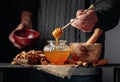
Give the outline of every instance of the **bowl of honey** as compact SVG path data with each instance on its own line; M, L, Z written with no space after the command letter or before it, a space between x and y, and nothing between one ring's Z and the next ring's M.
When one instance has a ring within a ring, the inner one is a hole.
M66 40L59 40L57 44L56 45L56 41L52 40L48 40L47 42L49 43L44 47L43 51L44 51L45 56L50 63L56 65L63 65L65 61L69 58L70 53L70 49L68 45L66 44Z

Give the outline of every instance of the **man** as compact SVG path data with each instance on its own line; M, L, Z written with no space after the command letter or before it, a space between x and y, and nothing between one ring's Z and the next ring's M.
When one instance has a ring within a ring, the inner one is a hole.
M0 44L1 46L0 47L2 55L1 53L0 58L0 62L7 62L7 63L12 61L12 58L21 50L16 49L9 40L8 38L11 31L15 29L15 27L19 24L20 20L20 14L21 10L20 12L21 6L20 7L21 3L22 5L21 0L18 1L12 0L7 1L7 4L6 1L2 0L0 4L0 11L1 9L0 18L0 28L1 26L0 31L0 35L1 39Z
M88 12L84 13L83 14L84 10L78 10L85 8L85 0L42 0L26 0L22 3L25 4L22 8L21 20L20 24L15 30L24 28L24 24L28 24L28 28L30 28L32 21L36 22L36 17L37 19L37 26L36 23L33 23L34 27L37 27L37 29L40 33L39 45L37 49L38 49L42 50L45 45L47 41L47 40L54 39L52 35L52 31L57 27L61 27L65 25L67 23L73 18L75 18L75 14L77 10L77 12L76 16L78 17L78 20L77 20L71 24L72 26L73 27L66 28L64 31L64 33L60 39L64 39L67 40L68 43L73 42L86 42L89 38L96 27L98 27L102 29L103 31L103 35L96 41L103 44L103 50L104 52L104 45L105 35L105 31L107 31L113 28L117 25L119 18L119 14L118 9L120 1L118 0L98 0L92 1L92 4L94 4L94 10L89 10ZM75 82L87 82L85 81L94 82L101 82L101 73L99 73L99 69L96 69L91 68L87 69L79 69L73 73L73 75L70 80L68 80L66 81ZM45 77L45 75L39 74L35 74L38 75L40 77L44 78L43 80L43 82L48 82L47 78L48 79L53 82L65 81L67 80L65 79L59 79L58 81L58 78L53 79L53 77L51 76ZM15 43L13 36L13 35L14 30L10 35L9 38L10 40L14 45L15 46L19 48L23 48L21 46ZM102 58L104 57L103 52L101 57ZM42 78L38 78L36 78L39 80ZM47 81L44 81L45 80L47 80Z
M1 50L0 59L0 63L11 63L11 62L16 55L17 54L21 52L23 50L19 49L18 50L15 46L14 48L13 44L9 41L9 37L8 39L10 33L12 32L10 31L13 31L19 23L20 22L20 18L21 10L22 1L25 1L23 0L1 0L0 5L0 12L1 10L0 17L0 38L1 36L0 43L0 52ZM22 77L20 78L23 79L24 82L28 81L29 80L25 78L29 77L26 75L28 75L27 72L29 72L23 69L19 70L20 69L0 69L0 73L3 73L3 76L2 74L0 75L2 79L0 81L5 82L9 82L9 81L14 82L18 82L21 80L18 78ZM15 76L11 76L11 74L13 75Z

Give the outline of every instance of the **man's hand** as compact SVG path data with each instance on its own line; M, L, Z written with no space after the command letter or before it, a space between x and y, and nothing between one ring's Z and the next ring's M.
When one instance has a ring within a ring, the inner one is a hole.
M15 42L14 37L13 35L16 30L19 30L28 29L32 27L31 16L32 16L30 12L25 11L25 12L22 13L21 18L21 23L15 28L17 29L15 29L11 32L9 36L9 40L13 43L14 46L20 49L21 48L23 47L21 46Z
M21 15L21 23L23 24L25 28L32 28L32 23L31 18L32 20L32 14L30 12L26 11L24 11Z
M13 45L19 49L23 47L21 46L15 42L14 37L13 35L16 30L20 30L24 29L24 24L20 23L16 29L11 32L9 36L9 40L13 43Z
M98 18L95 11L93 10L88 10L85 14L84 11L86 10L78 10L76 14L76 16L78 19L74 21L71 25L85 32L88 32L92 30L92 29L95 25L98 20Z

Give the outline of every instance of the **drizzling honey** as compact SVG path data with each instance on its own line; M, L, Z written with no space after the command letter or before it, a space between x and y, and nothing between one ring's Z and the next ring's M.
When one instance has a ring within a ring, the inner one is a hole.
M60 38L63 32L62 28L59 27L55 29L52 33L52 35L56 38Z
M63 30L63 29L59 27L55 29L52 33L52 35L53 35L55 39L55 44L53 41L49 41L49 43L50 45L44 47L44 51L45 55L48 60L48 62L49 60L51 64L61 65L62 63L62 66L67 59L68 59L70 53L70 49L65 43L67 42L63 40L58 41L60 40L58 39L62 36Z
M55 29L52 33L53 37L54 36L56 43L56 45L58 45L58 41L60 37L61 37L63 32L62 28L59 27Z
M56 44L57 46L59 43L58 38L55 38Z

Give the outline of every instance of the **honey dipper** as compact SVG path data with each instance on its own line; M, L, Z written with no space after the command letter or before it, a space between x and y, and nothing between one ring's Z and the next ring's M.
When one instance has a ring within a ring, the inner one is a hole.
M60 38L62 34L64 29L66 28L72 23L79 18L76 18L78 17L75 18L64 26L62 28L58 27L52 32L52 35L56 38ZM92 3L89 8L84 11L83 14L84 14L89 10L94 8L94 5Z

